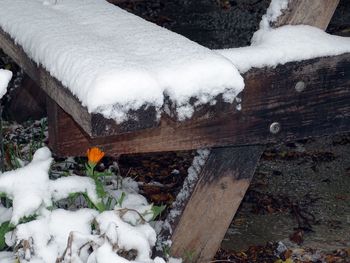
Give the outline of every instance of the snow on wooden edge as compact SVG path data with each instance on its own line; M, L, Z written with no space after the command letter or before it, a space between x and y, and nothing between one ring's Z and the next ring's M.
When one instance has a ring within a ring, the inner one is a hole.
M40 64L73 93L90 112L101 113L108 118L112 118L120 122L126 119L128 110L137 110L143 105L154 105L160 111L166 95L176 103L179 119L192 116L193 108L189 107L189 98L196 97L199 104L208 102L223 92L225 100L231 102L244 86L243 79L231 62L214 52L184 37L153 24L108 3L100 0L60 0L56 1L32 0L0 0L0 27L12 37L36 63Z
M340 55L345 53L350 52L350 38L331 35L326 33L318 28L305 25L287 25L274 29L270 28L258 30L253 36L251 46L239 48L217 50L217 52L231 60L241 73L245 73L252 68L275 67L280 64L284 64L289 62L305 60L319 57Z

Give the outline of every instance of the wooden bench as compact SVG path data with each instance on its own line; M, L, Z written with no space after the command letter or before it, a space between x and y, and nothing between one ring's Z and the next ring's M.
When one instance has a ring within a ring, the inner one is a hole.
M0 47L8 55L48 94L47 106L50 142L50 146L56 154L64 156L73 155L85 155L87 147L96 146L101 148L109 155L188 150L204 148L211 148L210 154L202 168L189 198L179 209L183 212L172 222L172 239L171 255L181 257L186 252L191 252L194 262L207 262L211 260L219 247L224 235L236 212L253 176L257 164L266 144L350 131L350 54L312 59L307 61L286 63L275 68L253 69L244 74L245 88L240 96L242 100L242 110L237 110L235 104L224 103L219 97L216 105L206 105L197 107L192 119L180 122L170 114L164 114L158 122L152 109L136 111L140 121L130 121L120 124L104 118L99 114L89 114L76 98L44 69L34 63L6 32L0 29ZM280 17L275 26L287 24L306 24L326 28L334 12L339 0L291 0L287 11Z

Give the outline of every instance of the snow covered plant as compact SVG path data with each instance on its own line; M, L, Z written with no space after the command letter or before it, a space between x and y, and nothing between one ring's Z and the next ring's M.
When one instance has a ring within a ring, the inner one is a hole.
M165 263L164 259L158 257L151 259L151 253L156 241L156 233L149 223L160 210L153 207L142 195L138 194L138 184L130 178L123 178L119 188L112 185L104 186L101 180L102 175L94 169L105 153L94 147L88 151L87 177L73 175L50 180L49 172L53 159L50 151L46 146L36 151L31 162L25 166L12 171L6 172L0 175L0 193L11 202L9 206L0 205L0 226L1 250L8 247L11 252L0 252L0 263L57 263L61 262L72 263L124 263L128 262L141 263ZM60 204L73 196L85 201L87 207L81 206L81 202L71 210L63 209Z

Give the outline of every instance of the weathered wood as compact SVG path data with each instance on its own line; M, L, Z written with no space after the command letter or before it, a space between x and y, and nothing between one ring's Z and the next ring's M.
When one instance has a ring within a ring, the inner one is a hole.
M10 100L4 110L9 117L19 123L32 119L33 120L37 120L42 118L46 116L46 95L44 91L38 87L34 81L27 76L24 76L24 78L22 81L21 86L13 90L10 90Z
M61 107L72 116L72 117L80 126L84 131L92 137L99 136L113 135L151 127L155 127L158 123L156 116L156 112L154 107L144 107L136 111L130 111L129 114L131 116L130 120L124 122L118 125L113 120L104 118L101 114L89 113L86 107L83 107L78 99L65 87L56 79L52 76L40 65L39 66L30 59L21 47L14 42L9 35L0 28L0 48L18 64L30 77L32 79Z
M279 17L277 21L274 25L274 27L277 27L288 24L291 25L296 25L301 24L314 26L324 30L326 29L332 17L339 2L339 0L289 0L288 8L283 11L283 15Z
M99 146L110 155L132 153L184 150L213 147L261 144L273 142L293 140L313 136L332 134L350 131L350 53L339 56L313 59L308 61L290 63L271 69L254 69L244 75L246 86L241 95L242 99L242 111L237 111L234 105L221 103L202 110L208 114L182 122L177 122L167 116L163 117L159 127L122 135L91 139L79 129L77 124L65 113L58 109L60 117L56 120L59 137L59 144L55 147L60 155L78 155L85 154L86 149L90 144ZM279 122L282 130L277 134L271 134L269 128L272 122ZM296 91L295 86L300 81L305 81L306 89L300 92Z
M144 107L137 111L130 112L131 118L127 121L118 125L112 120L104 118L99 114L89 114L86 108L81 105L81 104L73 94L58 81L50 75L47 71L40 66L38 66L28 57L20 46L16 45L7 33L0 29L0 47L22 67L28 74L28 75L40 85L50 97L54 99L65 111L69 113L85 132L91 137L100 137L116 135L159 126L154 107ZM293 1L291 6L293 6L292 10L300 8L305 5L305 1ZM209 111L202 110L203 115L199 115L200 119L213 116L211 115L217 116L217 113ZM322 4L314 4L313 10L321 10L323 8ZM324 10L330 10L331 4L324 4L327 8ZM284 17L283 23L288 22L286 14ZM335 1L325 1L323 2L330 3ZM310 20L310 24L315 23Z
M260 146L244 146L246 147L228 148L218 148L212 150L201 172L182 214L180 215L172 237L171 256L181 257L189 262L209 262L214 256L219 247L224 236L249 185L264 147ZM187 258L190 254L191 261Z

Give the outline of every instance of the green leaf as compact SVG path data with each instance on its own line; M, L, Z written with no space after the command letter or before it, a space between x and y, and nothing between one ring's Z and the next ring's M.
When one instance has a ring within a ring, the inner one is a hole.
M113 197L109 196L107 199L107 201L105 205L106 209L111 210L112 209L111 205L112 207L112 201L115 200Z
M122 204L126 196L126 193L124 192L123 191L120 197L117 201L117 205L121 207L122 207Z
M38 217L37 216L36 214L32 214L34 215L26 216L22 217L19 221L19 224L21 224L29 222L34 220Z
M113 173L108 171L100 172L96 172L95 170L94 175L98 177L103 177L112 176L113 174Z
M166 205L162 205L160 206L152 206L153 217L152 217L151 221L155 220L165 209L166 207Z
M105 192L104 187L102 183L103 182L98 181L100 180L95 180L96 187L96 191L99 198L104 198L106 195L106 190Z
M106 211L106 207L102 202L98 202L100 203L94 204L97 209L99 212L103 212Z
M89 163L85 163L85 166L87 174L89 177L94 178L94 170L90 165Z
M5 234L14 229L14 226L8 221L3 223L0 226L0 251L4 250L6 246L5 239Z

